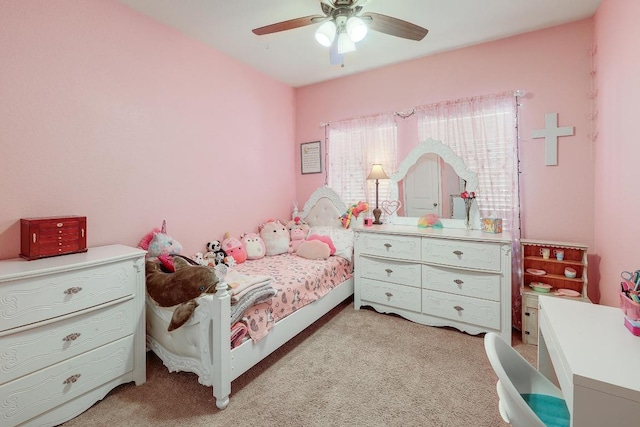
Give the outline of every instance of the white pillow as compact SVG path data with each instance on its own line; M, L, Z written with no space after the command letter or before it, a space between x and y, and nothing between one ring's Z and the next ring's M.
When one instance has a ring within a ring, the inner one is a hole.
M340 227L324 226L314 226L309 230L309 235L314 234L330 237L336 249L335 256L340 256L346 259L350 262L352 262L353 254L354 234L353 230Z

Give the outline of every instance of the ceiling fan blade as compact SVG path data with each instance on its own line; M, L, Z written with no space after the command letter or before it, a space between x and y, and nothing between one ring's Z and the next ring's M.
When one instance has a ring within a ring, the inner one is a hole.
M423 39L427 35L428 31L427 29L400 19L385 15L376 13L366 13L360 16L367 24L370 29L387 34L407 39L419 41Z
M252 30L253 33L257 35L264 35L293 29L305 26L315 24L328 18L326 16L318 15L310 15L273 24L257 28Z

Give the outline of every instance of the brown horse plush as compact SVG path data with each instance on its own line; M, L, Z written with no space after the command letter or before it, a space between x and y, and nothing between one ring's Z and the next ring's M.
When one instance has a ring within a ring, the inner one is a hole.
M171 331L181 326L190 318L198 304L195 299L204 293L215 293L218 280L214 270L208 266L192 265L182 257L173 257L175 272L171 273L166 273L162 271L159 263L151 261L146 261L146 286L148 294L159 306L166 307L178 306L174 311L168 331Z

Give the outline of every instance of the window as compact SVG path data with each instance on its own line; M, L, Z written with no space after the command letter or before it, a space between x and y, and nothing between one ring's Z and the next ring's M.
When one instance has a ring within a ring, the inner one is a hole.
M382 164L388 176L397 169L397 137L396 126L393 115L382 115L378 116L356 119L328 124L327 163L327 184L336 191L344 202L349 205L365 200L372 206L375 206L375 181L366 179L374 163ZM379 180L379 201L389 199L389 180Z
M499 94L447 102L422 107L418 110L419 136L422 141L431 138L441 141L452 148L454 152L462 158L470 169L477 172L479 181L477 201L482 216L503 218L503 229L512 233L515 237L519 236L519 214L517 156L515 125L515 97L510 93Z

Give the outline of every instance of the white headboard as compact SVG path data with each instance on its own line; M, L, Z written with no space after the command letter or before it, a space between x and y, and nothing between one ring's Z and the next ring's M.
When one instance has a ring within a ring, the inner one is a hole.
M334 190L327 186L324 186L317 189L309 198L305 204L302 211L293 210L293 217L298 216L306 222L310 227L319 226L326 226L343 227L339 218L346 212L347 207Z

